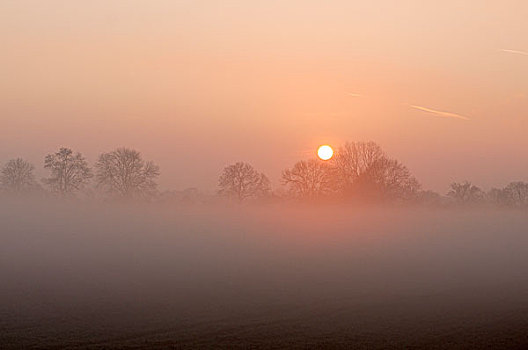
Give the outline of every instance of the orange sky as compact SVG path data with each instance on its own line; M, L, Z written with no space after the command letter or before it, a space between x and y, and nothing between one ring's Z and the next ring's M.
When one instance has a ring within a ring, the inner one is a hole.
M444 192L451 181L468 179L484 187L501 186L511 180L528 180L528 26L526 1L446 1L438 2L422 1L248 1L141 1L137 0L75 1L41 1L5 0L0 3L0 121L0 162L20 155L41 167L44 155L63 145L82 152L93 162L99 153L120 146L135 147L162 167L162 188L198 187L212 191L223 165L239 160L248 161L277 183L280 171L296 161L313 155L319 143L336 145L348 140L375 140L390 154L405 163L425 187Z

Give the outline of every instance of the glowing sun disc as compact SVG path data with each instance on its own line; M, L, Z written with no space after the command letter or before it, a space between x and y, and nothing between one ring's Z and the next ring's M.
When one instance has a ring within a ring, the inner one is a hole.
M333 155L333 149L328 145L323 145L319 147L317 153L318 157L323 160L329 160Z

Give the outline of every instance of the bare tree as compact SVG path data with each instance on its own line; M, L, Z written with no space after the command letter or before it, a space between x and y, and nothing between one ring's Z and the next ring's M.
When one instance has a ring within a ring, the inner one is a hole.
M152 162L143 160L140 152L132 149L124 148L119 148L111 152L101 154L95 166L97 187L103 190L109 195L122 198L140 198L145 199L154 196L157 192L157 184L155 180L160 175L159 167Z
M352 188L361 176L362 177L375 164L386 156L380 146L373 142L347 142L346 144L338 149L335 156L331 162L335 171L335 177L336 185L341 192L350 192Z
M295 164L292 169L285 170L282 174L282 184L288 187L289 194L295 197L310 199L330 194L333 190L332 175L332 168L328 162L316 159L311 159L306 161L300 161Z
M249 164L241 162L225 167L219 179L219 194L239 201L243 201L251 198L255 198L267 196L271 191L270 182L264 174L257 171Z
M50 187L51 191L62 196L72 196L86 185L93 176L92 172L81 153L74 154L72 150L67 148L60 148L57 153L46 155L44 168L51 170L51 177L43 179L43 182Z
M334 158L330 163L333 169L333 177L336 190L343 195L348 197L355 196L383 199L408 199L416 195L420 187L419 183L411 174L407 168L396 160L388 158L383 151L380 146L373 142L352 142L346 144L338 149Z
M16 158L8 161L2 169L0 176L0 183L4 191L17 194L30 192L38 187L34 174L34 166L21 158Z
M420 184L411 174L407 168L396 160L382 157L369 166L365 173L361 175L358 182L365 187L365 190L383 199L412 199L416 197L420 188Z
M484 192L478 187L474 185L467 181L461 183L454 182L450 186L450 190L447 195L455 200L458 204L469 204L481 202L484 200L485 196Z
M517 207L519 208L528 206L528 183L522 182L512 182L502 189L497 189L495 188L489 191L488 196L489 200L495 204L512 207Z
M504 188L505 194L509 204L515 207L524 207L528 206L528 183L522 182L513 182L509 184Z

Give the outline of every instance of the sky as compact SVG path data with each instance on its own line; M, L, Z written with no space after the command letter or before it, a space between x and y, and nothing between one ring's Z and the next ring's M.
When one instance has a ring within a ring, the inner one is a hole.
M267 174L278 187L281 171L302 159L314 157L318 144L340 145L347 141L376 141L389 155L403 162L426 188L444 193L452 181L469 180L486 189L521 180L528 181L528 72L528 1L497 1L352 1L348 0L216 1L135 0L47 1L2 0L0 10L0 164L13 157L24 157L41 169L44 156L64 145L82 153L93 163L99 154L121 146L133 147L161 167L161 189L199 188L213 192L223 166L245 160Z

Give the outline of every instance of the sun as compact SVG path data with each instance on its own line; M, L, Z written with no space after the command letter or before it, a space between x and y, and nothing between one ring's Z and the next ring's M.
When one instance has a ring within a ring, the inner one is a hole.
M323 145L319 147L317 153L318 157L323 160L328 160L332 158L334 152L332 148L328 145Z

